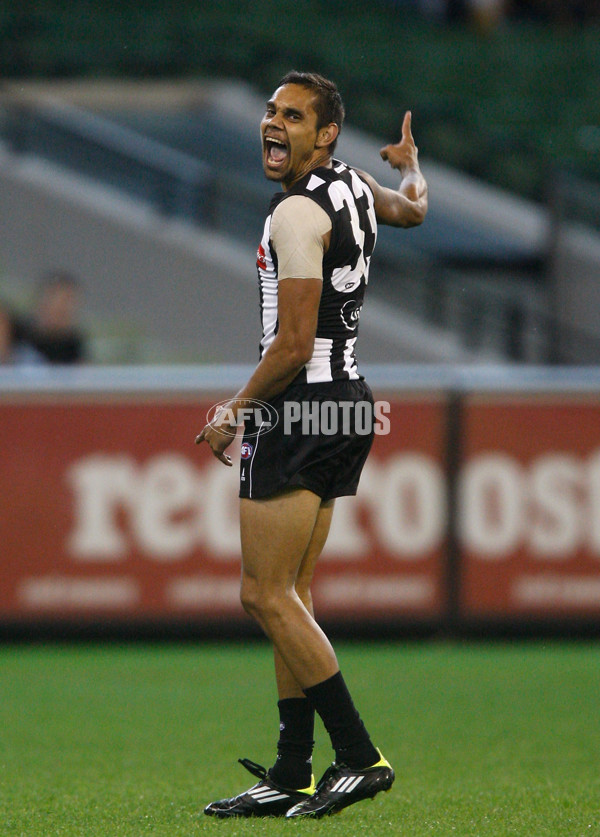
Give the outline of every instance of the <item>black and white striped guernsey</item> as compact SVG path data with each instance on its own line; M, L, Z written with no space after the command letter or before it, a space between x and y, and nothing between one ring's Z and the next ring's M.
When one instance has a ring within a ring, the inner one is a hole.
M257 257L262 327L261 357L276 336L278 325L278 267L277 256L270 237L271 219L276 206L291 195L304 195L315 201L330 217L332 225L330 246L323 259L323 286L318 315L317 329L312 357L295 379L295 383L310 383L359 378L355 350L361 311L368 279L369 265L376 240L377 230L373 195L369 187L354 170L342 162L334 159L332 168L319 167L313 170L288 191L276 194L272 199Z

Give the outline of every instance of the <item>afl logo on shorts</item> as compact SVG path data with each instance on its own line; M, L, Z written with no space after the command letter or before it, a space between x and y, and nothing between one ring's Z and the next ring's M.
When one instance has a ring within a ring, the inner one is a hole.
M241 458L245 460L250 458L252 454L253 450L253 445L247 442L243 442L241 446Z

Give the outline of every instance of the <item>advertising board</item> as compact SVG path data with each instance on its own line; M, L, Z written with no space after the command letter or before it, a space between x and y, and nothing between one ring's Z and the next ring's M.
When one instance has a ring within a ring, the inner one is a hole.
M0 585L0 618L18 620L228 620L245 618L239 603L240 557L236 468L227 468L214 458L206 445L194 446L194 439L219 395L203 394L200 401L185 395L106 394L64 395L12 397L0 402L3 447L0 452L2 571ZM440 396L400 396L389 400L389 432L377 436L356 498L340 498L326 550L315 581L314 600L320 616L346 619L435 618L444 608L443 573L446 504L444 470L444 402ZM237 465L239 440L230 447Z
M600 401L597 396L566 394L466 395L462 406L462 465L458 482L460 558L460 613L470 617L554 618L600 616Z

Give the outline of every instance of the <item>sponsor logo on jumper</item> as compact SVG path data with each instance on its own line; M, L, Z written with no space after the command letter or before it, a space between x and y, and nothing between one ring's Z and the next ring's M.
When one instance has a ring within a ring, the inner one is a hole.
M340 313L343 323L348 330L353 331L357 328L361 314L362 306L355 300L348 300L343 306Z
M233 437L237 435L238 428L244 425L244 432L246 436L255 436L269 432L277 425L279 418L276 410L269 403L255 399L244 399L243 404L237 405L233 399L226 399L211 406L206 415L206 421L214 430L225 435Z

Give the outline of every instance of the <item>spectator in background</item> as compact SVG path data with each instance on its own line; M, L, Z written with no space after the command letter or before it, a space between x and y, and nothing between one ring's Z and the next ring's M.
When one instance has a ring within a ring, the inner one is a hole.
M427 18L452 24L469 23L482 32L488 32L496 28L505 18L530 20L542 23L555 23L567 25L580 24L600 19L600 0L386 0L390 5L401 8L414 9Z
M85 360L85 337L79 325L79 313L82 293L81 284L76 277L66 271L53 271L42 278L38 288L34 315L27 328L27 337L30 343L46 362L53 364L76 364Z
M445 0L445 16L448 23L459 23L466 22L472 25L482 34L486 34L494 30L505 19L507 7L507 0Z
M23 339L17 320L8 306L0 299L0 366L18 366L32 364L38 364L44 361L36 350Z
M4 365L11 362L14 343L14 329L12 319L8 310L0 300L0 364Z
M467 6L469 19L476 29L484 34L493 31L504 20L506 9L506 4L505 0L468 0Z
M600 0L511 0L512 17L527 19L544 23L555 23L567 25L583 23L600 19Z

